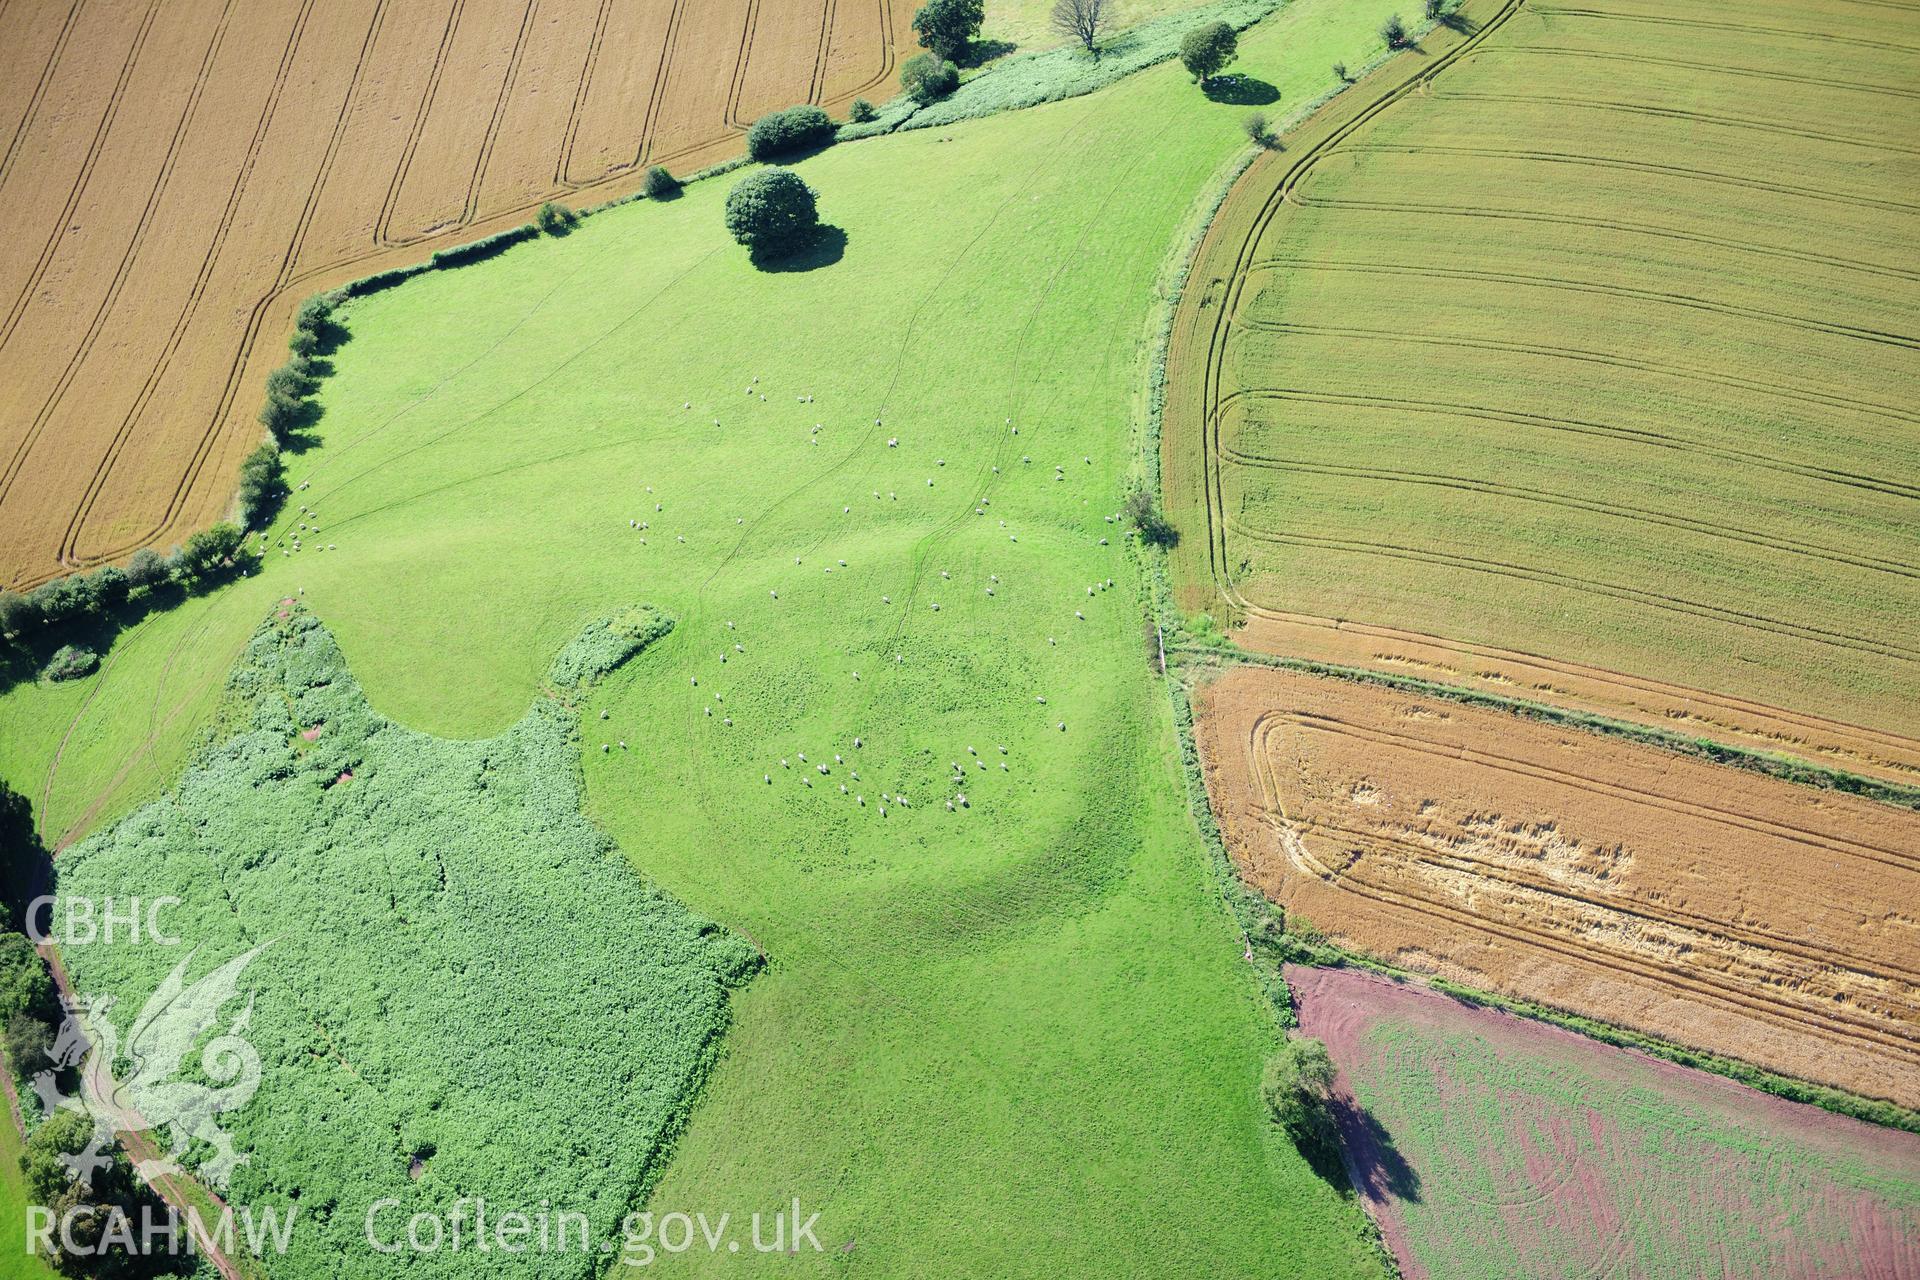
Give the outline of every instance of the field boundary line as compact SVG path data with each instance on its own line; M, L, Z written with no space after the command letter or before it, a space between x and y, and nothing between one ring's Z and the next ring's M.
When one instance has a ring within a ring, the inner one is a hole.
M1482 708L1604 736L1613 737L1726 767L1756 772L1797 785L1855 795L1897 808L1920 811L1920 786L1855 773L1783 752L1769 752L1648 724L1398 673L1284 655L1175 642L1169 651L1189 659L1278 669L1361 684L1377 685L1405 693Z

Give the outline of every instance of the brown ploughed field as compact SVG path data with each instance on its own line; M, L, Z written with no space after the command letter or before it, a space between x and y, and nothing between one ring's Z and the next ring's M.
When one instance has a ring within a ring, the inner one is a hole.
M655 163L682 174L738 153L743 126L767 110L812 100L839 114L855 96L890 97L913 6L890 0L601 0L54 0L0 5L0 261L0 585L20 588L180 538L226 512L240 459L263 437L255 420L267 372L282 361L291 312L306 295L525 222L543 200L593 203L632 191Z
M1342 944L1400 964L1912 1107L1920 1101L1920 852L1911 812L1496 712L1291 672L1242 667L1196 689L1196 732L1212 800L1241 873L1287 911L1295 927L1305 919Z

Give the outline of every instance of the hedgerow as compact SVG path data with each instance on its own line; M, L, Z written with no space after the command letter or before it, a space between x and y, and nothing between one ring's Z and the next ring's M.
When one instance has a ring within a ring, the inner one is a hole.
M818 106L802 105L764 115L754 122L747 134L747 154L754 160L767 160L827 145L834 140L834 125L827 113Z
M542 696L518 724L491 741L442 741L393 724L373 711L328 631L289 600L252 637L230 678L218 741L202 750L172 792L62 855L61 894L177 896L168 926L196 948L190 978L268 942L242 978L255 1003L247 1036L266 1064L257 1097L220 1118L252 1160L236 1171L228 1198L242 1204L300 1205L291 1252L273 1265L278 1280L373 1274L413 1277L583 1277L604 1260L575 1252L492 1256L463 1251L372 1257L362 1231L369 1206L388 1196L399 1203L381 1222L401 1230L414 1211L446 1212L459 1197L483 1197L497 1209L551 1207L586 1214L597 1239L608 1238L649 1187L716 1052L728 1018L728 993L758 966L758 954L646 883L581 813L583 792L575 718L557 699ZM96 944L65 955L78 990L117 995L122 1027L185 953L177 948ZM661 614L637 610L600 624L572 647L564 675L583 677L663 628Z

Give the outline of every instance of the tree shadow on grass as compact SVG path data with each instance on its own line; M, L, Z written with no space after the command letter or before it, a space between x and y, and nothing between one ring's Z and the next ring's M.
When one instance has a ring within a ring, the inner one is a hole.
M973 40L958 60L957 65L965 69L974 69L1014 52L1017 47L1013 42L1001 39Z
M755 255L752 260L757 269L770 273L797 273L811 271L836 264L843 259L848 238L845 231L837 226L822 225L811 244L790 254L775 258Z
M1280 100L1280 92L1274 85L1256 78L1236 73L1212 78L1204 85L1204 93L1211 101L1228 105L1255 106L1267 105Z

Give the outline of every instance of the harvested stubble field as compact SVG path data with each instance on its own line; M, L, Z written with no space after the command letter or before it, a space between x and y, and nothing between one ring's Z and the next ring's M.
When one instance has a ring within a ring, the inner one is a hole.
M1488 990L1535 1001L1911 1107L1920 1104L1920 856L1912 813L1482 709L1294 673L1245 667L1198 689L1198 735L1211 795L1230 849L1247 878L1286 908L1348 946Z
M1892 1280L1920 1273L1920 1139L1783 1101L1722 1079L1367 973L1290 967L1286 972L1305 1032L1324 1039L1339 1070L1335 1096L1351 1170L1409 1280L1526 1277L1748 1276Z
M1183 602L1247 620L1246 643L1329 660L1410 663L1442 678L1485 683L1822 757L1846 767L1912 780L1920 766L1920 538L1920 419L1910 388L1920 329L1920 272L1909 259L1920 224L1920 16L1911 6L1767 0L1730 16L1723 5L1605 0L1576 6L1518 0L1479 6L1370 78L1242 180L1204 246L1175 331L1164 452L1170 514L1189 536L1178 556Z
M650 164L685 172L737 152L742 128L761 112L806 100L841 108L855 96L890 97L897 51L911 45L911 6L895 0L657 0L639 5L600 0L198 0L128 3L0 4L0 358L0 584L21 587L179 537L221 515L231 498L238 461L261 435L254 417L293 308L305 295L525 221L545 199L590 203L630 191Z

